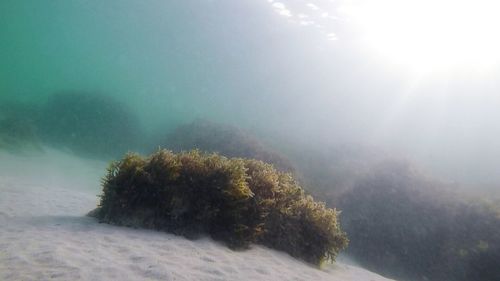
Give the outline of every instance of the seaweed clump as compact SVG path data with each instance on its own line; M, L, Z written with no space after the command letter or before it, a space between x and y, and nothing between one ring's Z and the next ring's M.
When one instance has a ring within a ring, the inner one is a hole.
M166 150L160 150L146 158L136 154L127 154L122 160L111 163L103 182L103 192L98 209L90 212L101 221L113 224L162 230L190 237L206 234L234 249L245 249L252 243L259 243L288 253L293 256L317 265L327 260L334 260L339 251L346 247L348 241L338 222L338 212L334 209L326 208L324 204L315 202L311 196L307 196L290 174L279 172L271 165L257 160L224 157L217 154L202 153L196 150L176 154Z

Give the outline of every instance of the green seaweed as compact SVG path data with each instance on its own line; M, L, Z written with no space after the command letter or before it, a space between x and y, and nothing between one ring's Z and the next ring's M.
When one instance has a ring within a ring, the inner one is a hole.
M323 203L315 202L311 196L307 196L290 174L277 171L272 165L256 160L237 158L227 158L215 153L209 154L194 150L177 154L166 150L160 150L146 158L136 154L127 154L122 160L111 163L103 180L103 192L98 209L92 212L100 221L113 224L162 230L191 237L207 234L234 249L245 249L252 243L257 243L286 252L293 256L317 265L327 260L334 260L339 251L347 246L347 239L338 222L338 211L326 208Z

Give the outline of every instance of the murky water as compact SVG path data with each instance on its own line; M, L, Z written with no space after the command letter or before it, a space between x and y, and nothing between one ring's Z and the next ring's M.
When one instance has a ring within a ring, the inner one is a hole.
M500 68L492 56L488 67L442 68L434 65L427 71L396 62L367 42L366 27L359 18L367 1L277 1L267 0L241 1L219 0L187 1L27 1L3 0L0 4L0 136L1 167L9 167L9 161L17 163L0 176L11 181L23 178L23 169L36 170L31 166L16 162L15 157L34 157L39 163L68 154L91 163L104 173L104 163L131 151L147 154L161 147L177 151L197 148L233 157L255 158L271 163L280 170L293 173L306 191L329 206L343 210L341 222L351 241L345 257L370 270L388 277L403 280L500 280L497 265L500 261L500 175L498 169L500 126L498 122ZM79 165L68 167L58 164L24 176L31 181L42 174L44 178L65 186L69 177L92 186L91 190L99 190L98 173L82 167L82 175L76 176ZM372 16L373 26L385 27ZM63 181L61 171L70 171Z

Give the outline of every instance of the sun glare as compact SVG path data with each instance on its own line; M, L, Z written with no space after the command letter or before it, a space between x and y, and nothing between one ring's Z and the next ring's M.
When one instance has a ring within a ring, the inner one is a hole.
M363 35L364 43L371 47L386 60L421 71L428 72L453 70L466 68L475 70L487 68L499 64L500 58L500 1L490 0L381 0L377 1L365 1L352 3L343 7L342 11L359 27Z

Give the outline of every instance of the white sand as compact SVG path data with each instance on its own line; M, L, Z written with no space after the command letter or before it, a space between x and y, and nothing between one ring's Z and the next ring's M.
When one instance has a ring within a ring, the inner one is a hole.
M210 280L336 280L340 281L359 280L368 281L389 280L357 267L338 263L319 270L290 257L286 254L258 246L246 251L235 252L207 238L194 241L166 233L100 224L84 215L96 206L98 199L96 195L100 193L99 179L104 172L105 163L80 159L65 153L50 150L46 153L27 157L0 152L0 280Z

